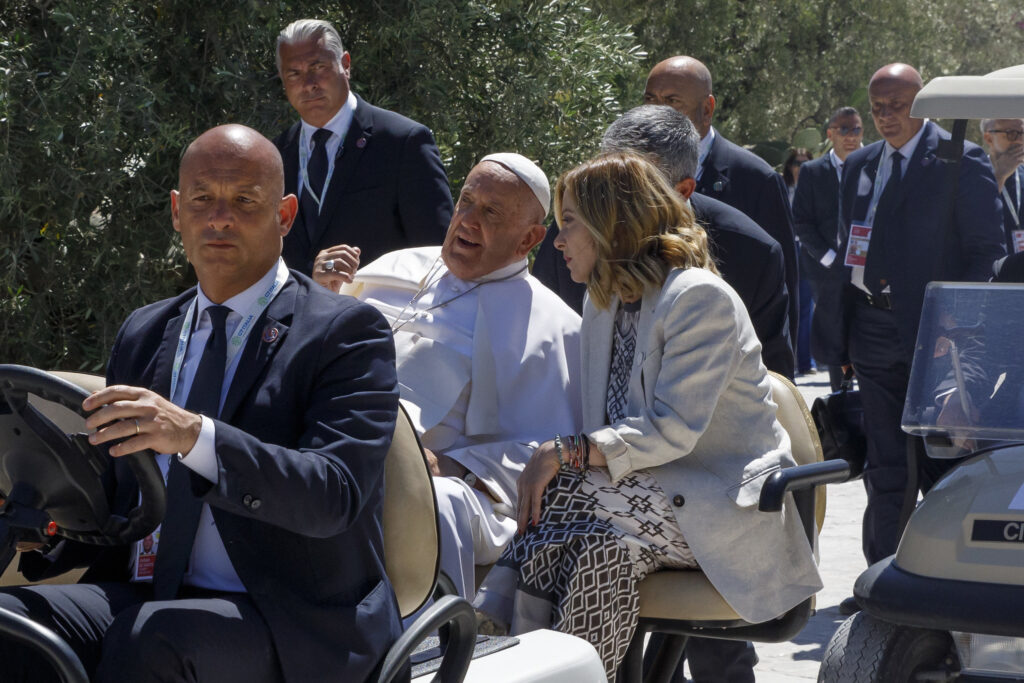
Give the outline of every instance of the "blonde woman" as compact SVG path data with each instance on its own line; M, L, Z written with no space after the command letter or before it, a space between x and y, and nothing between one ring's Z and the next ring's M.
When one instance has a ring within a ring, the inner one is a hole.
M558 436L538 447L519 479L519 533L482 585L475 604L485 623L519 633L539 628L555 628L592 641L612 680L638 622L637 581L659 568L700 568L742 618L755 622L772 619L822 587L809 546L790 501L782 514L758 512L756 505L763 480L780 467L793 465L788 437L777 420L758 341L741 300L715 272L704 231L695 224L692 212L654 166L637 155L616 153L598 157L566 173L557 184L555 202L559 233L554 245L561 250L574 280L588 285L582 332L583 434Z

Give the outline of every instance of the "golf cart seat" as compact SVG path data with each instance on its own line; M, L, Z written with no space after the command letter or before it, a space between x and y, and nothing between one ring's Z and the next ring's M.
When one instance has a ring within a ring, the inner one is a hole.
M679 662L688 636L769 642L780 642L790 639L802 629L812 612L813 596L771 621L755 624L744 621L726 602L702 572L693 570L663 570L651 574L640 583L640 608L639 623L619 672L618 681L669 681ZM845 461L822 462L822 450L812 418L802 397L791 381L770 371L772 395L778 406L777 417L789 435L797 467L788 468L773 475L763 486L759 506L761 511L780 511L785 492L792 491L811 547L817 549L816 538L824 518L825 494L816 487L826 483L844 481L849 477L849 468ZM648 647L647 666L644 666L644 644L647 633L653 634Z

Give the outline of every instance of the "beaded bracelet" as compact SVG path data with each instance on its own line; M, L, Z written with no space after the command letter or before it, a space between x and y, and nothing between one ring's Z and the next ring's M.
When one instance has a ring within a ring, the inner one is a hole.
M555 446L559 464L559 469L561 470L566 468L566 464L563 458L562 440L560 435L556 434L554 441Z

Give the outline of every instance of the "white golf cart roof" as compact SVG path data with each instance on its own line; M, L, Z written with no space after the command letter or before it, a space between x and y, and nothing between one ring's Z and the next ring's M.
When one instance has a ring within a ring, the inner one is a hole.
M939 77L930 81L916 95L911 111L912 117L923 118L969 119L996 118L1015 118L1024 117L1024 64L1002 69L983 76L955 76Z

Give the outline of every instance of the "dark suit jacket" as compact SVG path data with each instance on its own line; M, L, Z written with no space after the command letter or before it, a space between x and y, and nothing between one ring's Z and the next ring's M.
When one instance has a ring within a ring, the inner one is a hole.
M842 269L823 266L820 261L830 249L836 252L835 261L840 260L838 238L839 212L839 179L829 154L802 165L793 200L792 209L796 234L800 241L800 275L809 280L819 303L833 301L842 288L844 273ZM835 355L836 348L841 346L832 318L819 308L812 317L811 350L816 359Z
M786 188L782 177L757 155L731 142L716 131L716 136L702 167L702 173L697 185L697 192L725 203L743 212L782 246L785 263L785 278L789 295L789 319L791 339L796 339L799 311L798 299L799 283L798 259L794 237L793 221Z
M830 157L826 154L802 165L793 200L792 210L796 235L799 239L802 247L800 265L802 276L808 279L819 281L837 278L835 273L820 263L829 250L838 251L839 195L839 179Z
M885 222L887 248L883 265L890 286L892 306L900 336L901 349L908 363L912 360L926 284L931 281L987 281L991 278L993 262L1005 253L1000 210L994 177L988 158L978 146L966 141L959 172L959 182L952 208L947 198L952 191L947 165L936 156L939 139L949 139L949 134L932 122L927 122L919 142L904 172L897 197L875 215L875 227ZM844 257L850 224L864 219L870 202L884 142L879 141L852 153L846 159L841 187L840 233L842 238L839 254ZM847 363L848 318L851 287L844 287L838 296L841 300L825 304L824 309L832 315L842 343L833 356L821 360L834 365ZM843 264L843 258L837 258L834 265L844 273L844 281L848 282L850 269ZM869 259L878 256L869 250Z
M296 272L253 327L215 428L219 481L215 484L191 472L192 489L211 509L233 567L270 628L287 682L365 680L401 632L397 603L385 573L381 519L384 461L396 419L398 400L393 341L387 323L375 309L350 298L335 296ZM106 382L147 387L168 397L172 362L185 311L197 293L194 288L181 295L136 310L123 325L113 346ZM84 582L128 580L128 548L103 549L75 544L66 546L46 575L91 562ZM112 509L124 513L137 503L138 489L127 465L115 462ZM274 342L263 341L263 332L271 326L279 331Z
M1018 230L1024 230L1024 165L1016 169L1015 175L1019 180L1021 187L1021 202L1016 206L1017 216L1021 222L1021 226L1017 225L1010 208L1006 203L1002 193L999 194L1003 211L1003 224L1006 237L1006 248L1008 254L1014 254L1013 231ZM1016 183L1012 174L1006 181L1006 188L1011 200L1016 201Z
M735 289L746 306L762 346L762 358L767 368L789 377L794 374L794 358L788 328L788 294L785 282L782 249L778 243L742 213L719 201L695 193L689 198L697 220L707 230L712 253L724 280ZM558 228L552 224L539 250L533 266L533 274L578 312L582 311L585 286L571 281L562 255L553 245Z
M365 265L387 252L408 247L441 244L453 213L453 205L446 175L432 134L425 126L400 115L371 105L357 96L357 104L351 125L335 159L335 168L325 198L325 204L314 226L308 226L309 219L300 211L289 234L284 239L283 256L289 267L309 275L316 255L322 249L342 243L361 248L360 263ZM283 157L286 193L297 193L301 122L297 122L274 140Z

